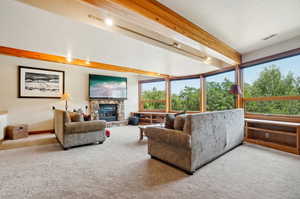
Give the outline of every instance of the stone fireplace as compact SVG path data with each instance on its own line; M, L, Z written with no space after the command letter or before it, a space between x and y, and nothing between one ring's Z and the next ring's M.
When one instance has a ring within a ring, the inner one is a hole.
M115 120L113 117L115 116L112 113L114 108L113 107L115 106L108 106L111 105L115 105L116 112L116 120L118 121L123 121L125 120L124 105L124 100L112 99L97 99L93 100L90 100L90 107L92 119L103 119L106 117L108 121L112 121Z

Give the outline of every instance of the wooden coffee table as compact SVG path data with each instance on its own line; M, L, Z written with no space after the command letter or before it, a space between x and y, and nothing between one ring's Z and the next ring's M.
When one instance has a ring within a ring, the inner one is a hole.
M144 139L143 138L145 134L143 133L145 133L145 129L149 127L162 127L165 125L163 123L159 123L159 124L144 125L139 125L140 133L139 141L140 139L140 141Z

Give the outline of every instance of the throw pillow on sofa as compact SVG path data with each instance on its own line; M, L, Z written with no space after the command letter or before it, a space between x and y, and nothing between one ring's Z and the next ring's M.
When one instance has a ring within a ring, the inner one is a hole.
M84 120L83 114L77 113L71 113L70 115L72 123L73 122L83 122Z
M174 129L174 127L175 115L173 114L168 114L166 115L165 128L170 129Z
M174 129L176 130L180 130L181 132L184 128L185 123L186 115L178 115L180 116L176 116L174 123Z
M176 116L182 115L186 113L185 111L183 112L182 112L174 114L168 114L166 115L165 128L170 129L174 129L174 124Z

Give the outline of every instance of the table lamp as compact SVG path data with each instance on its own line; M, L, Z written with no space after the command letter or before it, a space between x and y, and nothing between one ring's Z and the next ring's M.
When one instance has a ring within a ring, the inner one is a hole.
M70 94L68 93L64 93L61 98L63 100L65 100L65 109L67 112L68 106L68 101L70 98Z

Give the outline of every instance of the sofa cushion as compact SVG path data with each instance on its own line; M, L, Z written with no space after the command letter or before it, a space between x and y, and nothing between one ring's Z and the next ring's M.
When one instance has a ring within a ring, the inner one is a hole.
M94 120L94 121L76 122L66 123L65 126L65 134L70 134L83 133L87 132L100 131L105 129L106 127L106 122L101 120Z
M84 121L84 117L83 114L79 113L77 113L73 112L70 117L71 117L71 121L74 122L83 122Z
M161 128L157 127L149 127L145 129L145 135L151 139L155 140L162 143L165 143L178 147L189 149L191 148L191 136L181 131L176 130L172 129Z
M176 116L174 123L174 129L177 130L182 131L184 128L185 123L186 115L178 115L180 116Z

